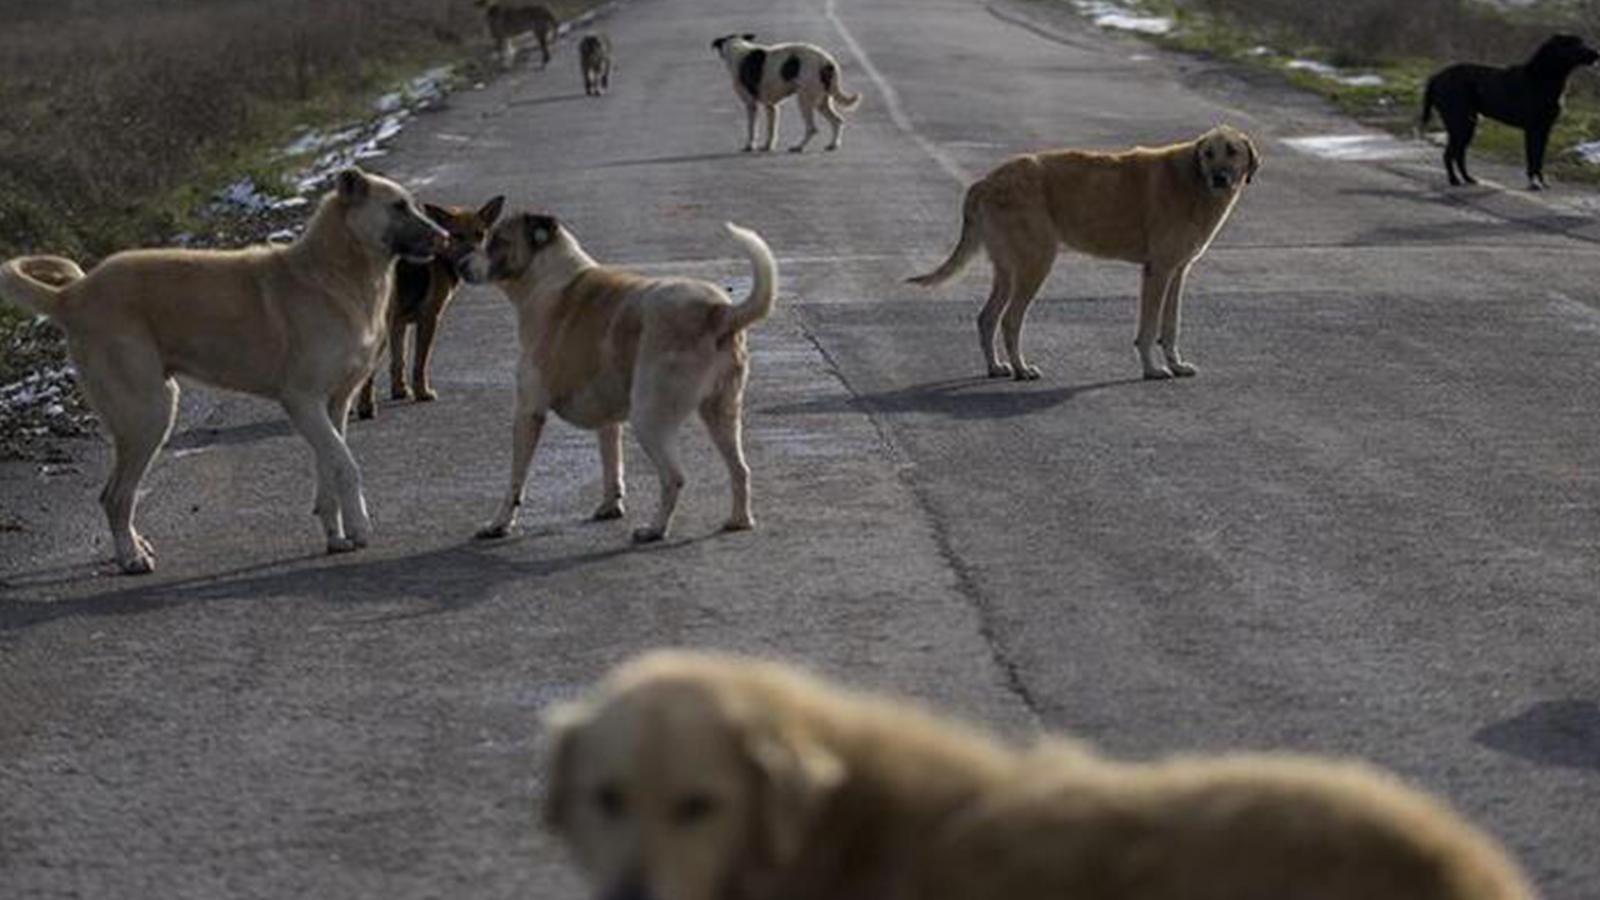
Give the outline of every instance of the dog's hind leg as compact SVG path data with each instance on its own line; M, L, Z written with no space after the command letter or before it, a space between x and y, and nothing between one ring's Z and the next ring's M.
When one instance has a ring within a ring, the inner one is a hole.
M348 397L340 401L341 409L330 409L334 402L327 399L287 397L282 402L292 424L311 446L317 465L318 485L314 511L323 525L329 553L349 552L366 546L371 537L371 524L363 495L360 471L334 419L335 413L348 413Z
M407 349L407 323L396 320L390 326L388 342L390 365L391 399L396 400L403 400L412 398L412 392L406 381L405 364ZM420 347L420 335L417 341Z
M1143 269L1136 341L1145 379L1169 379L1174 377L1174 372L1162 361L1156 358L1155 345L1161 325L1164 302L1167 298L1175 271L1169 266L1146 263Z
M996 261L993 265L993 276L991 292L977 319L980 348L984 358L989 378L1010 378L1014 373L1010 365L1000 361L996 351L996 340L1000 319L1009 300L1012 281L1011 271Z
M602 464L604 495L602 504L597 508L592 517L596 522L621 518L625 513L624 492L622 427L619 423L600 427L597 434Z
M657 471L660 489L658 506L650 525L635 529L632 540L636 543L648 543L662 540L667 536L680 493L686 481L674 444L679 428L693 410L694 400L688 388L691 375L678 369L668 360L635 373L630 423L638 440Z
M1011 279L1010 296L1001 320L1001 333L1014 378L1021 381L1036 380L1042 376L1040 370L1026 361L1021 348L1021 334L1028 309L1050 272L1056 255L1054 235L1041 234L1037 240L1029 241L1030 250L1020 258Z
M83 388L93 408L100 414L113 439L115 454L113 469L100 497L113 539L117 563L125 574L145 574L154 571L154 550L133 526L140 484L170 432L176 416L179 389L175 381L164 376L160 359L152 353L148 359L131 360L120 358L99 363L93 370L79 364ZM110 377L92 375L96 371L105 371Z
M1164 354L1168 367L1174 376L1185 377L1197 374L1197 368L1181 360L1178 350L1181 308L1187 273L1190 266L1185 265L1176 269L1170 280L1162 307L1160 332L1158 342Z
M797 100L806 131L799 143L790 148L790 152L797 153L802 153L818 131L815 122L817 102L815 102L815 98L802 93Z
M724 460L729 474L732 503L731 514L724 526L724 531L738 531L751 529L755 524L751 509L750 484L750 472L742 446L742 395L747 369L742 365L727 378L721 389L707 397L700 405L700 415L714 444Z
M358 413L359 418L366 420L374 418L376 405L375 400L375 391L376 371L367 376L359 392Z
M841 145L843 118L835 108L831 96L825 94L818 108L823 117L829 122L832 130L832 139L825 149L829 151L837 150Z
M529 360L519 360L516 405L513 421L513 453L509 487L508 492L494 518L476 533L476 539L494 539L505 537L515 522L522 503L528 471L535 454L547 416L548 402L536 368Z
M438 395L431 386L430 369L431 354L436 336L439 319L423 317L415 326L413 351L412 388L416 401L425 402L436 400Z
M1468 173L1466 165L1466 152L1475 135L1477 124L1476 117L1471 116L1467 117L1452 116L1446 118L1448 139L1445 154L1447 173L1451 186L1458 186L1463 183L1470 185L1477 184L1476 180Z
M1536 123L1524 131L1525 142L1526 166L1530 190L1541 190L1547 187L1543 172L1543 166L1550 129L1550 124Z

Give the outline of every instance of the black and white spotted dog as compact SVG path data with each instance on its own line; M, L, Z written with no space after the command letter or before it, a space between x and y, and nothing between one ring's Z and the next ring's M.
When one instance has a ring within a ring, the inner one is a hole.
M843 122L839 109L852 109L860 102L860 96L843 92L839 66L830 54L815 45L799 43L757 45L753 33L716 38L711 45L728 67L737 94L747 108L747 152L754 150L758 107L765 107L769 127L763 150L772 151L775 145L779 119L778 103L796 94L806 129L805 136L789 151L802 152L817 132L815 117L818 112L832 125L832 138L826 149L835 151L840 145Z

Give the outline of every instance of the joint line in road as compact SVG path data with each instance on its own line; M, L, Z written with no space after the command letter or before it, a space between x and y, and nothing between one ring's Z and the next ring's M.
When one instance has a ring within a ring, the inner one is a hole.
M964 186L972 180L970 176L948 153L917 131L901 102L898 92L877 67L846 25L837 12L837 0L825 0L825 14L845 44L858 61L862 69L878 88L893 124L910 138L951 177Z

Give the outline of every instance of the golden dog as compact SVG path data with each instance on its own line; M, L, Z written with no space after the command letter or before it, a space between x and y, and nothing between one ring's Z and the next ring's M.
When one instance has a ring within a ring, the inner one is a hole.
M1196 368L1180 359L1178 349L1180 307L1187 273L1218 233L1261 164L1254 143L1241 131L1225 126L1211 130L1193 141L1154 149L1140 147L1119 154L1068 150L1015 157L994 170L966 191L960 240L949 258L935 272L909 279L913 284L936 286L957 275L981 248L986 249L994 268L992 290L978 320L981 349L991 377L1039 378L1041 372L1023 358L1020 335L1027 310L1051 269L1060 245L1094 256L1140 264L1143 271L1136 344L1146 379L1195 375ZM1000 363L994 345L998 325L1010 364ZM1158 342L1165 360L1154 353Z
M733 658L669 652L648 655L614 672L591 699L551 711L552 748L543 820L566 840L603 899L656 900L1243 900L1530 900L1534 896L1516 867L1494 843L1440 803L1365 765L1303 758L1259 756L1175 759L1148 764L1120 764L1063 741L1021 750L895 701L840 690L789 668Z
M65 332L82 391L113 439L116 463L101 497L122 571L133 575L154 571L153 548L132 526L139 484L171 431L180 393L174 375L188 376L213 386L277 400L316 455L318 481L314 510L324 526L329 553L365 547L371 530L358 467L343 438L353 395L370 373L382 345L391 280L397 257L425 261L444 248L447 234L424 215L408 191L394 182L353 169L342 173L298 240L289 245L226 251L166 249L130 251L110 257L86 275L69 259L24 256L0 266L0 296L54 320Z
M768 246L755 233L730 224L725 227L749 256L755 277L746 300L734 305L716 284L684 278L650 279L602 266L586 254L574 236L553 217L528 213L499 223L485 244L460 262L467 282L496 282L516 309L520 341L510 489L495 518L477 534L489 540L507 535L521 504L528 470L549 410L578 427L598 431L606 496L594 519L614 519L623 516L622 423L627 420L657 470L661 500L651 524L633 531L635 543L657 542L666 536L685 479L673 441L683 422L697 410L730 473L733 509L724 530L752 529L749 470L742 448L742 395L749 367L744 331L770 314L777 289L777 267Z

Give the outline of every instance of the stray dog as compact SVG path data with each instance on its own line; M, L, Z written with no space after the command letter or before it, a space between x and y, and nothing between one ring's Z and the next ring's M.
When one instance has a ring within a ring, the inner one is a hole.
M1549 135L1563 108L1563 95L1570 76L1577 67L1595 65L1600 55L1576 35L1556 35L1545 41L1525 64L1503 68L1471 64L1454 64L1431 77L1426 86L1420 125L1425 129L1436 107L1449 133L1443 160L1451 186L1477 183L1465 166L1466 151L1474 136L1480 114L1524 131L1526 167L1530 190L1540 190L1548 186L1542 171Z
M978 319L980 345L990 377L1040 378L1040 371L1024 360L1020 340L1027 309L1051 270L1060 244L1093 256L1135 263L1143 267L1136 346L1147 380L1195 375L1197 368L1181 360L1178 350L1180 308L1187 271L1211 244L1261 164L1255 146L1243 132L1222 125L1187 143L1113 153L1066 150L1015 157L989 173L966 191L959 244L937 271L908 280L923 286L939 285L959 273L981 248L986 249L994 268L992 291ZM1010 365L999 362L994 344L997 325L1003 336ZM1158 341L1166 359L1158 359L1153 349Z
M364 548L371 532L360 472L344 438L351 402L380 352L396 257L424 261L445 249L447 234L425 216L409 193L392 181L351 169L341 173L299 239L292 244L231 251L163 249L119 252L85 275L73 262L55 257L23 257L0 266L0 295L57 323L65 331L82 390L114 440L116 463L101 497L121 570L132 575L154 571L154 551L132 526L139 484L171 431L180 391L173 375L184 375L214 386L277 400L315 453L318 479L314 511L323 524L330 554Z
M551 57L550 45L559 33L559 22L553 13L544 5L506 5L496 0L475 0L475 4L484 10L487 25L495 46L501 50L504 65L508 68L514 64L517 53L515 38L522 34L532 32L537 40L541 54L541 68L547 67Z
M743 151L750 152L755 148L758 105L766 109L768 128L764 151L774 150L779 122L778 103L796 93L806 132L800 142L789 149L796 153L802 152L817 132L814 116L819 112L832 126L832 139L825 149L832 151L840 147L843 119L834 103L846 110L855 108L861 96L843 93L838 63L823 49L810 44L792 43L764 46L753 43L755 34L720 36L710 44L724 61L733 79L734 89L747 109L747 141Z
M414 398L421 403L438 398L431 385L429 368L432 348L443 313L453 299L460 281L455 269L455 261L480 243L501 212L504 198L497 196L476 211L463 207L445 207L425 203L424 209L430 219L449 233L449 248L423 265L402 260L397 263L388 321L388 344L390 359L391 398L397 400ZM375 416L375 372L365 380L356 409L360 418L369 420ZM411 385L407 385L405 373L407 328L415 325L414 358Z
M586 95L599 96L609 91L609 77L611 69L611 50L608 38L600 34L589 34L582 38L579 46L580 64L583 77Z
M1076 743L1053 740L1022 750L894 701L845 691L783 666L724 657L659 651L622 666L588 700L554 709L546 717L552 743L542 813L546 825L564 838L601 898L671 900L810 900L814 898L878 898L882 900L1237 900L1241 898L1317 898L1321 900L1534 900L1526 880L1495 842L1439 802L1364 764L1287 756L1182 757L1148 763L1113 762Z
M529 213L499 223L484 246L462 260L461 272L469 283L496 282L516 309L520 344L510 490L494 519L477 534L481 538L503 538L515 522L529 468L548 410L579 427L598 431L604 478L604 501L592 516L599 521L623 516L622 423L628 421L660 476L660 504L651 525L633 531L637 544L664 539L685 479L673 445L677 429L697 410L730 473L733 509L724 530L752 529L749 470L742 449L742 395L749 367L744 331L770 314L777 288L776 262L764 241L753 232L728 224L726 229L750 258L755 284L743 302L732 305L723 290L707 282L683 278L649 279L599 265L585 253L574 236L553 217Z

